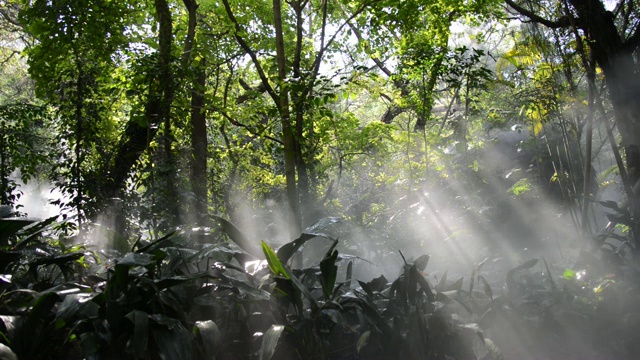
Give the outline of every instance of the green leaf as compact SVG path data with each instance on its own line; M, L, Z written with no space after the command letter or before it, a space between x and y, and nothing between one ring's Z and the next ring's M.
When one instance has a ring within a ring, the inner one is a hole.
M151 331L155 345L156 345L160 353L158 356L163 359L173 359L188 360L192 359L192 336L190 332L186 330L182 324L178 320L165 317L155 317L154 321L158 322L158 319L162 319L166 322L165 326L152 326Z
M272 273L277 276L281 276L285 278L289 279L289 276L282 263L275 252L263 241L261 241L261 245L262 249L267 261L267 263Z
M219 216L213 215L211 216L220 223L223 231L227 234L232 241L249 254L259 258L261 257L260 251L256 248L242 232L242 231L233 224L227 220Z
M551 273L547 263L545 259L543 257L543 260L547 274L547 278L548 278L550 284L551 290L554 294L558 294L559 290L558 290L557 286L554 281Z
M300 248L303 245L310 240L319 237L327 239L333 241L333 239L327 235L319 233L303 233L300 237L280 247L277 251L278 257L282 263L286 264Z
M133 347L133 353L135 359L143 358L147 349L149 329L148 316L146 312L138 310L134 310L124 316L132 322L134 326Z
M537 264L539 260L537 259L531 259L526 262L508 271L511 272L515 272L531 268Z
M163 247L172 246L173 242L169 238L175 234L175 232L171 232L166 235L135 251L137 253L151 253L158 249ZM135 247L138 243L137 241L132 248L132 252Z
M41 233L51 228L50 225L54 223L58 217L57 215L44 220L37 223L24 229L20 236L25 237L14 246L15 249L21 249L41 235Z
M206 272L196 273L196 274L181 276L176 276L160 279L156 283L158 290L163 290L175 286L184 284L199 279L210 278L214 278Z
M368 344L371 332L370 330L366 330L359 338L357 344L357 353L359 354L362 348Z
M421 289L422 289L427 297L428 301L432 302L435 301L435 298L430 285L427 280L424 277L417 269L415 265L411 267L412 276L413 275Z
M9 238L16 235L20 230L36 222L37 221L32 220L18 219L0 219L0 246L6 246Z
M456 290L461 290L463 285L463 278L461 277L448 287L447 286L447 291Z
M492 290L489 284L485 278L481 275L478 275L478 279L483 283L484 291L484 292L493 302L493 295Z
M323 292L325 296L325 299L329 300L333 292L334 287L337 276L337 272L338 268L336 265L336 261L338 256L338 250L333 250L332 254L327 253L327 256L321 261L320 266Z
M443 291L445 291L446 287L446 283L448 274L448 271L445 271L438 284L436 287L436 289L438 292Z
M270 360L274 354L279 340L285 328L283 325L272 325L267 331L264 335L262 345L260 351L260 360Z
M140 266L145 267L149 265L155 264L156 259L152 254L140 253L127 253L123 258L117 261L117 265L128 266Z
M210 320L205 321L196 321L194 328L194 333L197 335L202 346L203 347L205 356L210 359L214 359L216 356L221 344L221 334L219 329L216 323Z
M2 343L0 343L0 358L4 360L18 360L18 359L17 355L13 352L11 348L6 345Z
M73 318L76 314L80 312L87 303L91 303L91 299L96 295L90 294L70 294L65 297L62 303L57 310L56 317L60 319L67 320Z
M565 269L563 273L563 277L566 279L572 280L576 278L577 272L570 269Z
M427 265L429 261L429 255L423 255L414 261L414 265L415 264L417 270L421 272L425 270Z

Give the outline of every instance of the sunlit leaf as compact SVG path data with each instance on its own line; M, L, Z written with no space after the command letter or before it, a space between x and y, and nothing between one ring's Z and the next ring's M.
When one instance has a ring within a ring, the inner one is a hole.
M572 280L576 278L576 272L570 269L565 269L563 273L563 277L566 279Z
M269 247L270 246L263 241L261 243L262 249L267 261L267 263L271 271L274 275L281 276L285 278L290 278L282 263L275 252Z
M262 345L260 351L260 360L270 360L274 354L279 340L285 328L283 325L272 325L266 332L264 335Z
M360 353L361 349L368 344L371 332L370 330L366 330L359 338L357 344L357 352Z
M121 259L117 261L117 265L128 266L143 266L143 267L154 264L156 260L152 254L142 253L128 253Z
M217 354L221 344L221 334L219 329L216 323L211 320L204 321L196 321L194 327L194 332L198 335L205 354L208 358L213 359Z

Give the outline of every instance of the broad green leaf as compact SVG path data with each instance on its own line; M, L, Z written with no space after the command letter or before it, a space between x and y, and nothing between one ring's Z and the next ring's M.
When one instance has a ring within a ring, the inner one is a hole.
M359 338L357 344L357 353L360 353L361 349L368 344L371 332L370 330L366 330Z
M338 267L336 266L336 262L338 255L338 251L334 250L329 256L329 254L321 261L320 266L321 273L322 279L322 284L324 295L327 300L331 298L336 280Z
M166 235L154 241L135 251L135 253L151 253L157 249L164 247L171 246L174 244L169 238L175 234L175 232L171 232ZM132 248L132 252L135 247L138 243L137 241Z
M327 235L318 233L303 233L300 237L278 248L277 253L278 257L282 263L287 264L290 260L300 248L303 245L307 242L317 237L324 238L333 241L333 239Z
M59 217L56 215L44 220L37 223L22 230L20 236L25 237L14 246L15 249L19 249L23 248L31 242L40 236L42 232L47 230L51 228L51 226L56 220Z
M417 270L421 272L424 271L429 261L429 255L423 255L414 261L414 265L415 264Z
M551 290L554 294L558 294L559 291L554 281L546 260L546 259L543 258L543 262L544 262L548 280L550 284L551 288Z
M447 288L448 291L453 290L461 290L463 285L463 279L465 279L461 277L448 287Z
M158 356L164 359L171 359L190 360L193 358L192 341L192 336L190 332L186 330L182 324L177 319L171 319L170 326L151 326L151 332L154 341L160 353ZM169 320L169 318L164 316L165 320Z
M175 286L180 285L191 282L195 280L207 278L214 278L206 272L200 272L202 273L191 274L193 275L176 276L165 278L157 281L156 283L158 290L161 290Z
M11 348L6 345L2 343L0 343L0 359L7 360L18 360L18 359L17 355L13 352Z
M219 329L216 323L210 320L204 321L196 321L194 327L194 332L198 335L205 354L209 359L214 359L221 345L221 334Z
M59 307L56 312L56 317L62 319L67 320L73 318L77 313L81 312L82 308L88 303L98 306L90 301L95 295L91 294L70 294L65 297L62 303Z
M16 235L19 231L28 226L36 222L37 221L32 220L18 219L0 219L0 246L6 246L9 238Z
M259 288L253 286L243 281L238 280L231 278L227 278L236 288L241 294L246 295L248 300L266 300L270 299L270 294L266 291Z
M263 336L263 340L262 345L260 351L260 360L270 360L273 356L275 352L278 342L285 328L283 325L272 325Z
M148 341L149 330L148 315L146 312L138 310L134 310L124 316L132 322L134 326L133 345L133 353L135 359L143 358L147 349Z
M267 261L267 263L272 273L277 276L281 276L288 279L289 276L282 263L275 252L263 241L261 242L262 249Z
M144 253L128 253L121 259L117 261L117 265L126 266L140 266L144 267L150 265L155 264L156 259L153 255Z
M483 284L484 289L484 293L493 301L493 295L492 290L489 284L485 278L481 275L479 275L478 278Z
M446 287L446 286L448 271L445 271L438 284L436 287L436 290L440 292L441 291L445 291Z
M260 259L261 255L260 252L255 245L251 243L247 237L242 233L242 231L229 221L219 216L213 215L211 216L220 223L223 231L227 234L232 241L249 254L254 256Z
M435 299L434 295L431 289L431 287L427 280L424 277L417 269L414 264L411 268L412 273L421 289L422 289L430 302L433 302Z
M539 260L537 259L531 259L526 262L508 271L510 272L514 272L523 270L531 268L537 264Z

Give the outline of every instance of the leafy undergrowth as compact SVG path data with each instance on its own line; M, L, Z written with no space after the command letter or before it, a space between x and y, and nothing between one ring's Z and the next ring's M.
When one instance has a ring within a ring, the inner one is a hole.
M0 343L7 345L0 350L27 359L336 359L502 359L499 345L519 342L524 356L549 359L626 358L640 349L632 336L639 331L638 273L631 270L622 251L610 251L607 260L584 257L585 268L560 270L555 276L544 261L531 260L506 273L507 292L496 294L482 274L482 262L475 268L466 285L462 279L448 280L446 274L432 285L424 274L430 257L424 255L403 264L398 278L390 282L382 276L365 283L352 278L355 257L337 252L337 242L316 225L291 242L275 249L263 242L260 249L251 245L238 228L219 218L220 227L201 233L173 233L150 241L138 240L125 251L91 251L87 246L75 245L55 230L60 224L51 219L39 223L23 220L0 221ZM299 268L294 266L306 243L324 241L329 249L310 266Z

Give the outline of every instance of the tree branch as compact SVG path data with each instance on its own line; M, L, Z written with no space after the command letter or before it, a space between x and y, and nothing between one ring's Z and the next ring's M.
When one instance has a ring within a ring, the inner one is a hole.
M625 41L623 45L626 51L629 52L633 52L637 50L640 45L640 25L637 25L632 35Z
M325 52L332 44L335 40L337 36L341 33L343 28L365 10L368 6L380 0L370 0L372 1L365 2L346 19L337 29L331 38L324 44L326 21L326 3L323 12L323 19L322 38L321 47L314 61L311 79L307 88L300 101L304 101L315 84L315 81L319 72L320 64Z
M213 110L217 112L230 122L232 125L244 128L254 137L263 137L270 140L282 145L283 143L282 141L271 136L263 134L263 133L266 128L261 132L257 132L251 127L238 121L221 108L214 107Z
M9 23L17 27L22 28L22 26L18 20L16 19L18 18L12 18L11 15L15 16L18 12L19 11L16 4L12 7L8 8L0 9L0 16L6 20ZM15 11L15 14L10 14L11 10Z
M525 8L517 4L512 0L505 0L505 3L522 15L527 17L534 22L542 24L550 28L561 28L566 27L570 25L569 19L565 16L562 17L555 21L549 20L542 17L536 14L532 11Z
M240 35L242 28L238 22L229 4L228 0L223 0L223 4L229 18L235 26L235 31L234 36L239 44L250 57L255 67L262 82L270 96L276 104L279 102L279 97L271 85L262 67L260 62L257 57L256 53L251 48L245 40Z

